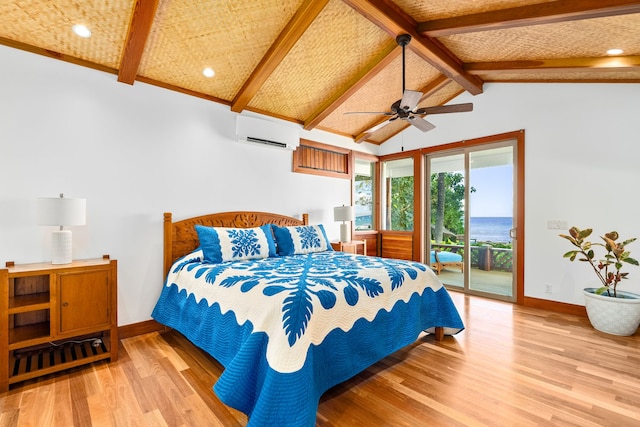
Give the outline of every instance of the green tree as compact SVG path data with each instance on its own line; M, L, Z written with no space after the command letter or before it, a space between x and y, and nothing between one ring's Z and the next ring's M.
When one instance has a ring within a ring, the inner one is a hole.
M444 228L456 234L464 234L464 198L465 194L464 177L461 173L439 173L431 175L431 208L432 216L431 221L436 230L435 236L439 235L436 231L441 228L441 233L437 240L441 242ZM411 175L405 177L389 178L387 182L390 207L387 210L386 229L392 230L407 231L413 230L414 220L414 179ZM476 192L472 186L469 191Z
M414 212L414 180L413 176L391 178L388 180L391 208L387 210L387 229L392 230L398 230L402 231L413 230Z
M456 234L464 234L464 199L465 193L464 176L460 173L450 173L445 173L431 174L431 222L434 226L435 230L434 236L437 241L443 241L443 231L446 229ZM471 187L469 192L475 192L475 188Z

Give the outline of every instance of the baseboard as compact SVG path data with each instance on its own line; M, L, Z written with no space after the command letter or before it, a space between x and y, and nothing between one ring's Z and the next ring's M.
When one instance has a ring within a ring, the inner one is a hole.
M585 317L587 316L586 309L584 306L553 301L548 300L529 297L524 297L523 305L529 307L537 308L561 313L568 314L577 315Z
M118 335L119 339L123 339L158 331L164 331L168 329L168 328L154 320L145 321L126 325L118 327Z

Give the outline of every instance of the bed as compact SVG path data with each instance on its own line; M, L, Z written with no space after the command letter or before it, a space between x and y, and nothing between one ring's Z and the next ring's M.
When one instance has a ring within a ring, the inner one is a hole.
M416 340L423 331L437 335L436 339L459 332L464 326L450 296L429 267L415 262L380 258L333 251L321 225L309 225L306 213L301 219L271 213L242 211L206 215L174 222L170 213L164 213L164 271L166 280L152 315L155 320L178 331L221 363L225 370L212 388L222 402L247 414L249 426L314 426L319 398L325 391L355 375L374 363Z

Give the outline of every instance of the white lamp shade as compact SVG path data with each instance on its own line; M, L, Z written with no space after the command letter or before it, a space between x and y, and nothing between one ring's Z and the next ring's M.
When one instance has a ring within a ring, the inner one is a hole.
M354 219L354 211L352 206L341 206L337 207L334 207L334 220L337 221L353 221Z
M38 198L38 224L46 226L59 226L82 225L86 224L86 199L70 198L59 197L57 198Z

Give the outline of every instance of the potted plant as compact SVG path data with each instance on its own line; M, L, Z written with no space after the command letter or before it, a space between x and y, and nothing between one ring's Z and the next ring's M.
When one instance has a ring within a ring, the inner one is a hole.
M593 232L590 228L582 230L574 226L569 229L569 235L559 234L571 243L576 249L566 252L563 257L573 261L577 259L589 264L603 286L596 288L586 288L582 291L585 296L585 305L590 322L597 330L611 334L628 336L634 334L640 324L640 295L618 290L617 285L623 280L628 278L628 272L622 272L623 263L638 266L638 261L630 256L626 246L637 239L632 238L618 243L619 236L616 230L601 236L603 243L586 240ZM601 258L596 260L595 247L603 247L606 254Z

